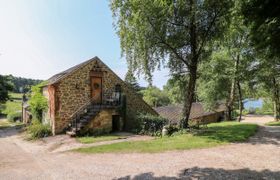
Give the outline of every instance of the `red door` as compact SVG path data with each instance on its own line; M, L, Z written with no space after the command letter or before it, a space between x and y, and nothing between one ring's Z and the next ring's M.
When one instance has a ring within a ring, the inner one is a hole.
M94 103L99 104L101 104L102 100L102 78L100 77L92 77L91 80L92 97L92 98L94 102Z

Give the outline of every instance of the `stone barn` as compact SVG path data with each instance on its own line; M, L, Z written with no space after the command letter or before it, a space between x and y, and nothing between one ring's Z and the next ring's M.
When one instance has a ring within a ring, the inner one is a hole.
M51 125L53 134L56 134L66 132L72 135L79 133L86 132L99 133L124 130L130 131L136 122L133 117L136 112L149 113L155 115L159 114L147 104L143 100L138 94L97 57L95 57L87 61L77 65L67 70L53 76L49 79L47 85L42 90L44 95L48 100L48 110L43 115L43 122Z

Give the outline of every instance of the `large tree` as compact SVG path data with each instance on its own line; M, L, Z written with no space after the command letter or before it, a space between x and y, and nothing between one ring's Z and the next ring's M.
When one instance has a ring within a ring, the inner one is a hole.
M9 91L12 91L13 89L13 83L12 85L11 81L8 76L4 76L0 75L0 103L5 103L8 99L9 101Z
M242 8L245 19L246 24L250 29L251 39L256 51L258 62L255 67L257 74L257 79L259 83L263 84L267 91L271 92L271 96L274 102L275 116L275 120L280 120L280 43L279 45L280 37L280 1L272 0L245 0L243 4Z
M121 43L122 54L126 56L129 68L133 71L137 70L140 73L144 73L147 79L151 81L152 72L163 65L167 65L172 73L180 74L182 73L188 76L189 81L186 85L186 91L184 97L184 108L183 113L185 118L184 127L188 127L188 119L190 112L192 103L194 100L197 76L197 68L199 63L207 53L210 42L216 38L221 36L228 20L228 12L232 5L231 0L223 0L219 1L207 0L111 0L111 8L116 19L115 24Z

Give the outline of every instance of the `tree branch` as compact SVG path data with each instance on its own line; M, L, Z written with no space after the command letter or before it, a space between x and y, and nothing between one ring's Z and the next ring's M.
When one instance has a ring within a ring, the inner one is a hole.
M151 26L158 37L157 38L159 39L159 43L164 44L177 58L178 59L182 61L182 62L188 66L189 66L188 62L177 52L176 48L173 47L162 38L158 33L158 32L149 18L147 18L148 21Z

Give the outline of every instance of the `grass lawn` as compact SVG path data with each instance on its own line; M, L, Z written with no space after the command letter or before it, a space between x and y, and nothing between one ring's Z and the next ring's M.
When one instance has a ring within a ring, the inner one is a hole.
M21 93L11 93L10 91L9 95L10 95L12 99L16 100L20 100L21 101L23 94Z
M271 121L273 122L269 122L264 125L271 126L280 126L280 121Z
M23 124L19 122L11 122L7 120L0 120L0 129L8 128L11 127L16 126L20 126Z
M4 114L8 114L17 112L21 111L21 100L22 94L18 93L10 93L9 95L11 96L12 100L13 101L7 101L4 105L3 103L0 107L0 112Z
M225 122L221 123L215 123L208 125L208 128L203 131L192 133L184 134L168 137L159 138L152 140L143 141L125 142L118 143L98 146L85 148L80 148L73 151L84 153L130 153L134 152L143 153L154 153L167 151L174 150L182 150L198 148L206 148L226 144L233 142L241 142L247 140L250 136L254 135L257 129L257 125L253 124L249 124L234 122Z
M86 144L100 142L105 141L109 141L114 140L127 138L125 137L127 136L113 135L109 134L111 135L95 136L79 137L77 137L77 140L82 143Z

